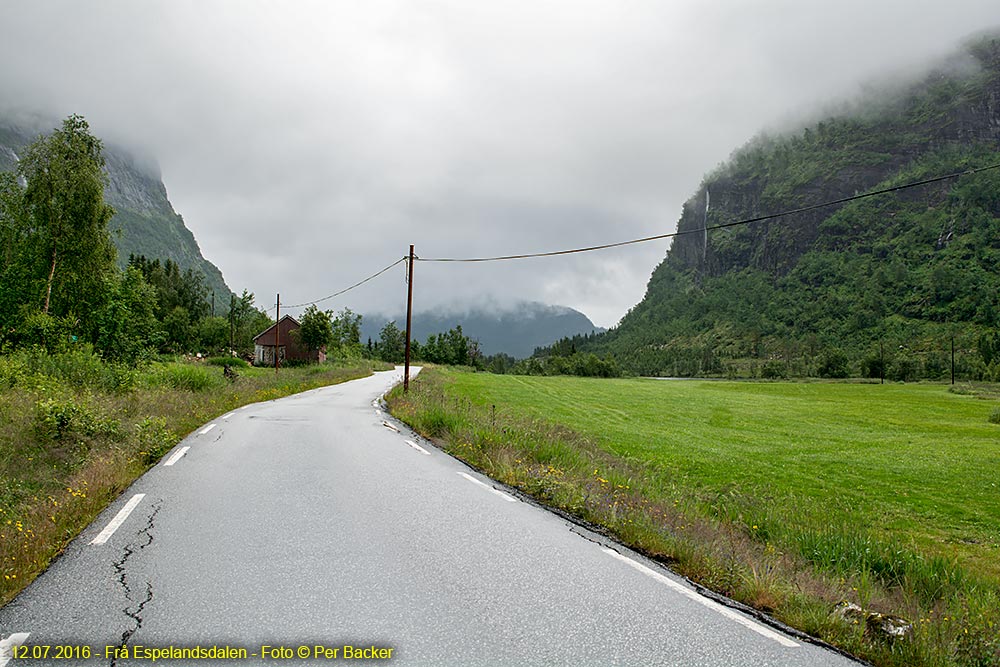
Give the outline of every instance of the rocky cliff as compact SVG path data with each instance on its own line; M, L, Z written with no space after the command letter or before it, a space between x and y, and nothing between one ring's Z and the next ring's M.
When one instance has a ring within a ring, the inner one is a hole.
M786 274L823 234L822 224L842 206L836 205L726 231L697 233L706 227L844 198L875 188L923 157L950 149L964 152L976 147L1000 147L1000 36L978 39L918 82L887 97L869 97L844 114L833 116L790 136L760 137L735 153L730 162L706 178L696 194L684 206L677 230L687 233L674 240L666 262L680 270L694 270L705 276L719 276L733 269L748 266Z

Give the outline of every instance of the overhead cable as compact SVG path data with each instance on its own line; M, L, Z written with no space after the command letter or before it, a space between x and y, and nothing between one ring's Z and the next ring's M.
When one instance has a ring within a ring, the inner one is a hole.
M831 206L898 191L1000 168L1000 163L972 169L861 194L771 214L710 226L663 234L630 240L587 247L555 251L490 257L468 258L427 258L415 257L415 261L432 262L486 262L557 256L588 252L642 243L696 233L704 233L708 231L744 225L802 213L825 207Z
M329 295L313 301L309 301L297 304L281 304L286 308L294 308L312 305L331 299L344 294L364 284L395 267L409 258L404 256L388 266L360 281L348 287ZM274 310L274 307L267 310Z

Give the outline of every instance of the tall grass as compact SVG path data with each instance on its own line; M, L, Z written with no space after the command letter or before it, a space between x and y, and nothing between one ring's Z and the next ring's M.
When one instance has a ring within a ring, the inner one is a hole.
M774 615L780 620L884 667L1000 665L1000 581L963 565L956 556L936 552L877 528L879 516L839 510L840 500L815 506L796 502L796 497L755 496L751 489L731 485L713 488L661 463L652 450L610 446L520 409L488 403L481 393L471 400L452 384L460 376L439 370L424 370L412 384L408 395L396 390L387 397L392 412L451 453L497 479L587 523L714 590ZM555 404L578 416L600 412L602 419L634 423L606 402L588 406L582 398L552 391L535 407L551 410ZM895 638L879 631L876 615L860 621L843 613L845 600L859 606L866 613L903 617L909 626L904 638ZM831 520L835 516L857 518L861 521Z
M372 364L362 361L281 370L241 368L234 381L226 380L222 367L171 361L137 369L105 363L87 347L51 356L41 351L21 351L0 357L0 604L6 603L48 565L52 558L127 486L171 449L184 435L211 418L239 406L371 374Z
M219 388L225 385L225 379L216 368L212 368L185 364L169 364L159 366L144 377L149 387L159 387L196 392Z

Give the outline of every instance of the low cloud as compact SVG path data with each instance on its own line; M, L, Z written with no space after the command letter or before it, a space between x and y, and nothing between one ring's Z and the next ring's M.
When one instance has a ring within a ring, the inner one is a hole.
M953 50L963 38L996 20L995 1L964 0L924 7L900 0L816 2L584 2L424 3L115 1L67 2L5 2L0 9L5 38L0 44L0 82L7 99L58 118L81 112L104 138L157 156L171 201L234 290L250 289L265 304L279 291L290 304L331 294L403 256L412 242L421 256L472 256L556 250L669 232L703 175L759 131L860 92L867 81L926 64ZM660 243L567 258L491 264L417 265L418 305L539 300L575 307L609 327L642 297L649 275L669 245ZM402 266L325 307L397 311L405 298Z

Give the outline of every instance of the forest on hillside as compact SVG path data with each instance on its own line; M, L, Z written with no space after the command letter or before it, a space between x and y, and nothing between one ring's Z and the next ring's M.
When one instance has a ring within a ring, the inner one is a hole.
M918 82L886 96L868 99L845 112L783 136L758 136L710 174L686 204L668 256L652 273L645 297L608 333L592 338L567 339L535 354L540 359L561 356L569 349L610 356L628 372L642 375L759 377L858 376L896 380L945 379L954 371L965 380L1000 380L1000 171L1000 92L1000 37L982 37ZM848 202L838 200L951 175L955 177ZM747 224L740 221L826 203L837 202L799 213Z

